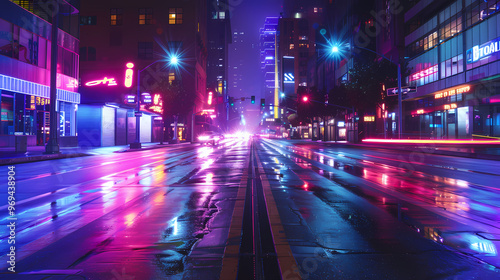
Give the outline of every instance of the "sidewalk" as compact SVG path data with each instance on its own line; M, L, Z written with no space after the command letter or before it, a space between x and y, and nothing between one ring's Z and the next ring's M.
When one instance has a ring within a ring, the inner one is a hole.
M23 163L46 160L67 158L87 156L109 154L117 152L129 152L154 149L175 145L183 145L188 143L182 142L178 144L165 144L161 145L158 143L142 143L142 149L138 150L133 149L131 150L128 145L121 146L99 147L79 148L81 147L60 147L60 154L44 154L45 150L45 146L29 146L26 153L22 153L16 152L14 147L0 147L0 165L18 164Z
M443 155L479 159L496 160L500 161L500 145L495 142L477 141L472 141L469 143L449 143L453 141L446 140L442 141L437 140L430 143L410 143L412 142L404 143L396 142L397 140L393 140L394 142L386 142L388 143L378 142L348 143L340 143L344 145L372 149L384 149L399 150L420 152L430 154ZM327 143L331 144L336 142L327 141L322 143Z

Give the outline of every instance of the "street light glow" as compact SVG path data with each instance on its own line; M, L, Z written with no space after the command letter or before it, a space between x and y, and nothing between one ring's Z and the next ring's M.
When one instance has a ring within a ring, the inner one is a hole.
M332 53L338 53L339 52L339 48L337 46L333 46L332 49Z
M172 56L171 59L171 61L170 61L172 65L177 65L178 64L178 60L177 56Z
M308 100L308 97L306 96L305 96L301 99L305 102L309 101Z

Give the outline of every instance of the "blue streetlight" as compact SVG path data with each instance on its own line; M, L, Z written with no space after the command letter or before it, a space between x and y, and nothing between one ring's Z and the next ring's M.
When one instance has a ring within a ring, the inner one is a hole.
M136 99L137 102L135 114L136 118L136 137L135 142L131 143L130 146L131 149L139 149L143 146L142 145L140 141L140 119L142 116L142 112L140 112L140 100L141 96L140 89L140 76L141 72L142 72L154 64L158 62L165 62L163 61L165 60L161 59L153 62L139 71L138 70L137 77L137 95ZM168 66L172 66L177 67L179 63L179 58L175 55L170 55L168 62Z
M388 58L382 54L379 53L370 49L354 45L349 44L349 48L350 46L371 52L385 59L398 67L398 108L398 135L400 140L402 137L403 120L402 111L402 98L401 79L402 81L401 74L401 67L399 62L397 63ZM332 54L336 54L340 52L339 48L335 45L333 45L331 49Z

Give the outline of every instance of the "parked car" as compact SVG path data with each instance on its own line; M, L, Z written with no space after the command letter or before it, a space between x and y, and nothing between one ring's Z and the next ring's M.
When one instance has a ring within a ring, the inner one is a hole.
M217 133L212 131L205 131L198 135L198 140L201 144L205 145L206 144L218 145L220 140L221 140L221 136Z

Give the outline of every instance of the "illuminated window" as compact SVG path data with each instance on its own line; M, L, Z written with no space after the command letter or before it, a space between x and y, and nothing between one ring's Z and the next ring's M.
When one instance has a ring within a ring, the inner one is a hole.
M113 26L122 25L123 22L122 17L122 9L118 8L112 8L110 11L110 24Z
M172 85L172 84L175 79L175 73L169 73L169 84Z
M170 8L169 11L169 24L182 24L183 15L182 12L182 8Z
M219 12L219 19L225 19L225 13L226 12L223 11Z
M318 8L316 7L314 7L314 13L317 13L318 12Z
M139 10L139 24L142 25L148 25L152 24L152 20L153 18L152 13L152 9L150 8L142 8L140 9Z
M308 37L306 36L299 36L299 40L308 40Z
M294 44L290 44L290 50L294 49Z
M33 7L33 0L10 0L14 3L15 3L25 9L33 13L34 12Z

